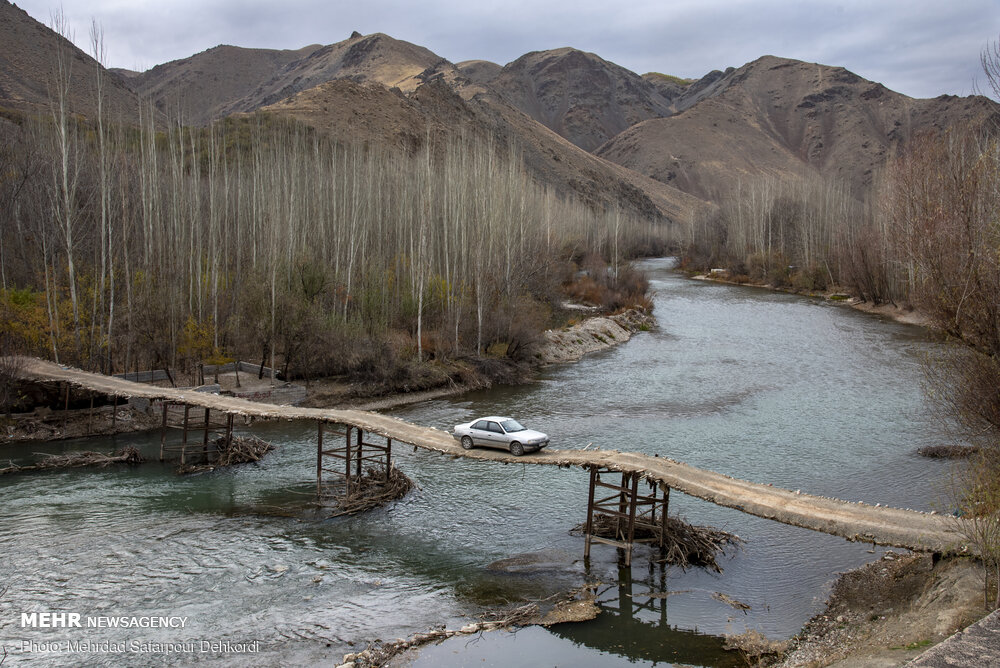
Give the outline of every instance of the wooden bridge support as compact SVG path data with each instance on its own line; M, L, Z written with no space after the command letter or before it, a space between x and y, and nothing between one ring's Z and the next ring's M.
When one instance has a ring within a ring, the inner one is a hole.
M384 444L365 441L365 432L359 428L348 425L329 425L319 420L317 438L317 497L331 496L324 483L324 473L333 474L335 480L344 480L344 494L349 494L363 483L363 476L366 462L372 463L387 478L391 465L392 438L386 438ZM334 435L334 439L327 439L328 446L324 446L324 439L330 435ZM340 461L327 463L326 458Z
M653 542L663 546L669 502L669 487L662 485L652 487L651 494L639 494L640 473L622 471L620 484L602 480L602 474L608 479L617 472L592 466L590 470L590 479L587 518L585 528L585 558L589 558L592 542L612 545L625 550L624 560L626 568L631 565L631 555L634 544L640 542ZM598 536L596 523L603 517L612 519L614 527L614 537ZM663 491L662 497L658 492L661 487ZM636 538L637 529L640 537Z
M185 464L188 454L199 455L207 459L210 450L209 443L209 436L213 429L224 429L225 438L227 447L231 444L233 431L234 415L227 412L225 422L212 423L211 408L204 408L204 414L203 421L192 421L191 411L192 405L182 402L164 401L162 405L162 415L160 439L160 462L164 461L169 452L180 452L180 464ZM176 426L182 430L182 439L180 445L166 445L166 434L167 428ZM171 406L183 406L183 416L178 423L171 424L169 418ZM189 446L189 435L190 431L203 431L201 446Z

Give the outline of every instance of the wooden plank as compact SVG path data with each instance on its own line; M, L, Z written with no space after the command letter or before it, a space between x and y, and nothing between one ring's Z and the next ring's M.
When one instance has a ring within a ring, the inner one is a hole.
M585 539L584 558L589 559L591 544L593 537L593 518L595 485L598 473L597 467L589 467L590 475L587 515L585 531Z
M317 497L322 497L322 477L323 467L322 465L324 453L323 448L323 439L324 423L321 421L317 421L318 428L317 443Z

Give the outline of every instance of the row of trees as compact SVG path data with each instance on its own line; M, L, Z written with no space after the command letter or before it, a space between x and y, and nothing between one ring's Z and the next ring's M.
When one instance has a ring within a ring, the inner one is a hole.
M510 354L522 351L548 322L576 262L613 262L612 283L618 281L618 266L633 249L656 247L662 230L613 210L598 213L531 180L513 148L458 129L447 138L429 136L416 154L375 146L340 145L297 122L262 113L223 121L201 130L164 122L161 112L143 103L131 124L111 117L106 108L103 37L96 23L90 35L95 70L84 72L62 12L53 16L54 42L49 82L50 114L41 116L10 115L0 125L0 345L104 371L189 364L232 356L252 357L310 375L343 372L365 375L392 373L395 360L482 354L497 343ZM94 111L88 119L71 113L71 92L78 77L94 82Z
M263 357L292 367L308 358L314 374L372 362L359 348L383 355L391 339L393 352L422 357L482 352L500 340L514 351L546 325L573 262L594 254L616 263L638 245L648 245L661 231L616 211L595 212L530 180L516 152L489 140L457 134L438 143L429 138L415 155L374 147L338 145L297 123L264 114L221 122L205 129L156 128L147 108L140 128L61 116L19 119L19 124L4 123L0 146L0 195L3 199L0 268L7 327L30 353L105 370L183 363L227 354Z
M1000 608L1000 298L1000 141L996 138L954 133L923 141L891 166L886 194L888 225L894 232L897 281L908 287L907 296L953 344L942 358L930 361L927 366L930 394L958 425L961 437L979 450L970 465L959 470L958 506L968 521L969 533L982 554L994 585L991 606Z
M851 225L861 217L861 204L841 183L819 178L787 180L769 174L747 179L742 177L719 203L719 207L693 222L687 230L685 262L689 266L702 269L719 267L728 269L738 280L769 283L782 287L793 285L805 289L819 289L840 281L850 269L847 265L848 250L854 246L857 232Z
M1000 298L1000 142L993 126L982 129L956 128L912 139L886 166L867 193L852 193L832 182L816 178L781 183L766 175L750 182L740 182L714 215L695 222L687 231L687 263L695 268L724 267L737 279L812 290L837 287L876 304L888 303L918 309L950 343L941 356L926 361L929 394L960 430L959 438L973 444L979 452L970 465L960 468L956 502L967 519L971 537L984 557L994 586L991 604L1000 608ZM994 83L1000 68L1000 52L993 48L984 67Z

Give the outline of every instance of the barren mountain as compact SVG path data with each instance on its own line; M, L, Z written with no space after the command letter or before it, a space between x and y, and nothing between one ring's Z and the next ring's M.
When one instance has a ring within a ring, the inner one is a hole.
M425 48L378 33L366 36L356 33L347 40L316 49L309 56L286 67L268 82L229 106L228 111L246 111L277 102L296 93L335 79L378 82L389 88L398 88L405 92L412 92L424 79L441 70L454 78L454 66Z
M1000 119L997 105L984 97L911 99L840 68L766 56L733 71L715 73L693 85L679 101L694 103L676 116L643 121L617 136L598 149L596 154L696 195L712 199L726 191L740 177L760 174L797 175L816 173L839 178L860 189L870 184L874 172L904 140L922 131L951 127L963 123L982 123L991 118Z
M397 89L391 90L380 84L339 79L300 92L262 110L296 118L344 142L363 142L393 146L411 150L422 145L428 136L438 140L457 132L503 145L509 142L520 152L530 173L539 181L599 208L620 204L628 211L652 219L687 220L693 211L707 205L703 202L674 188L592 155L570 143L490 93L479 93L466 98L445 81L433 80L421 85L408 95Z
M642 79L653 85L659 94L666 99L672 101L682 96L691 86L697 80L682 79L677 77L656 72L651 72L642 75Z
M816 174L840 178L861 189L870 183L874 172L908 138L921 131L1000 119L997 104L981 97L914 100L839 68L766 56L740 68L714 72L694 81L651 72L641 77L596 55L569 48L529 53L503 67L487 61L467 61L455 66L427 49L380 34L354 35L335 44L280 51L222 46L142 72L107 73L109 106L135 116L139 99L124 83L152 99L172 119L202 125L230 114L261 109L299 119L343 141L378 143L413 151L431 136L439 139L457 131L517 147L535 178L602 208L619 203L642 215L680 220L724 193L739 178L767 174L794 177ZM94 108L96 62L5 0L0 1L0 106L42 111L48 103L54 47L65 47L73 66L70 106L77 113L90 114Z
M655 84L632 72L592 54L568 48L528 53L509 64L488 84L515 107L585 150L591 151L629 127L641 121L672 114L671 102Z
M94 59L8 1L0 0L0 101L0 107L36 112L46 110L54 94L56 80L56 55L63 52L70 76L68 95L69 108L77 113L89 116L96 111L96 74L100 70L104 75L105 113L129 119L137 117L139 105L136 96L124 85L119 77L100 67Z
M292 51L282 51L220 46L188 58L158 66L132 80L137 91L152 95L158 107L167 110L181 104L186 122L201 125L234 112L246 112L277 103L299 93L336 79L375 82L410 93L424 80L438 73L452 81L458 73L450 63L425 48L378 33L365 36L355 32L349 39L325 46L313 45Z
M503 67L493 62L484 60L470 60L457 63L456 66L461 74L472 82L480 84L487 84L497 77L503 69Z
M126 80L139 93L150 96L158 107L170 117L192 125L203 125L225 114L223 110L274 79L283 69L319 49L319 45L307 46L297 50L250 49L225 45L221 45L189 57L157 66L145 72L135 74Z
M605 207L619 203L629 210L651 218L665 217L675 222L688 221L695 211L708 207L705 201L685 193L668 184L664 184L587 152L490 93L481 93L474 98L486 116L491 118L495 136L515 142L522 152L526 165L541 181L553 184L557 189L572 192L594 206Z

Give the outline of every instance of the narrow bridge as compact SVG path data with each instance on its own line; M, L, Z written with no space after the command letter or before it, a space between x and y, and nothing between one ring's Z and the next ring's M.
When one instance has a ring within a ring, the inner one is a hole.
M319 470L323 471L323 424L347 426L347 462L350 467L350 428L358 429L358 444L363 431L421 448L457 457L508 463L583 467L591 470L591 508L594 504L594 473L599 470L622 472L622 486L602 485L625 493L626 479L631 480L633 504L636 497L635 488L640 477L655 483L664 491L663 510L670 489L752 515L861 542L939 553L965 552L971 549L959 519L953 517L822 497L738 479L662 457L611 450L545 450L518 458L496 450L464 450L448 433L376 413L356 410L315 409L273 405L196 391L154 387L66 367L36 358L22 358L19 374L25 380L64 383L107 396L143 398L202 408L228 414L265 419L310 420L319 423Z

